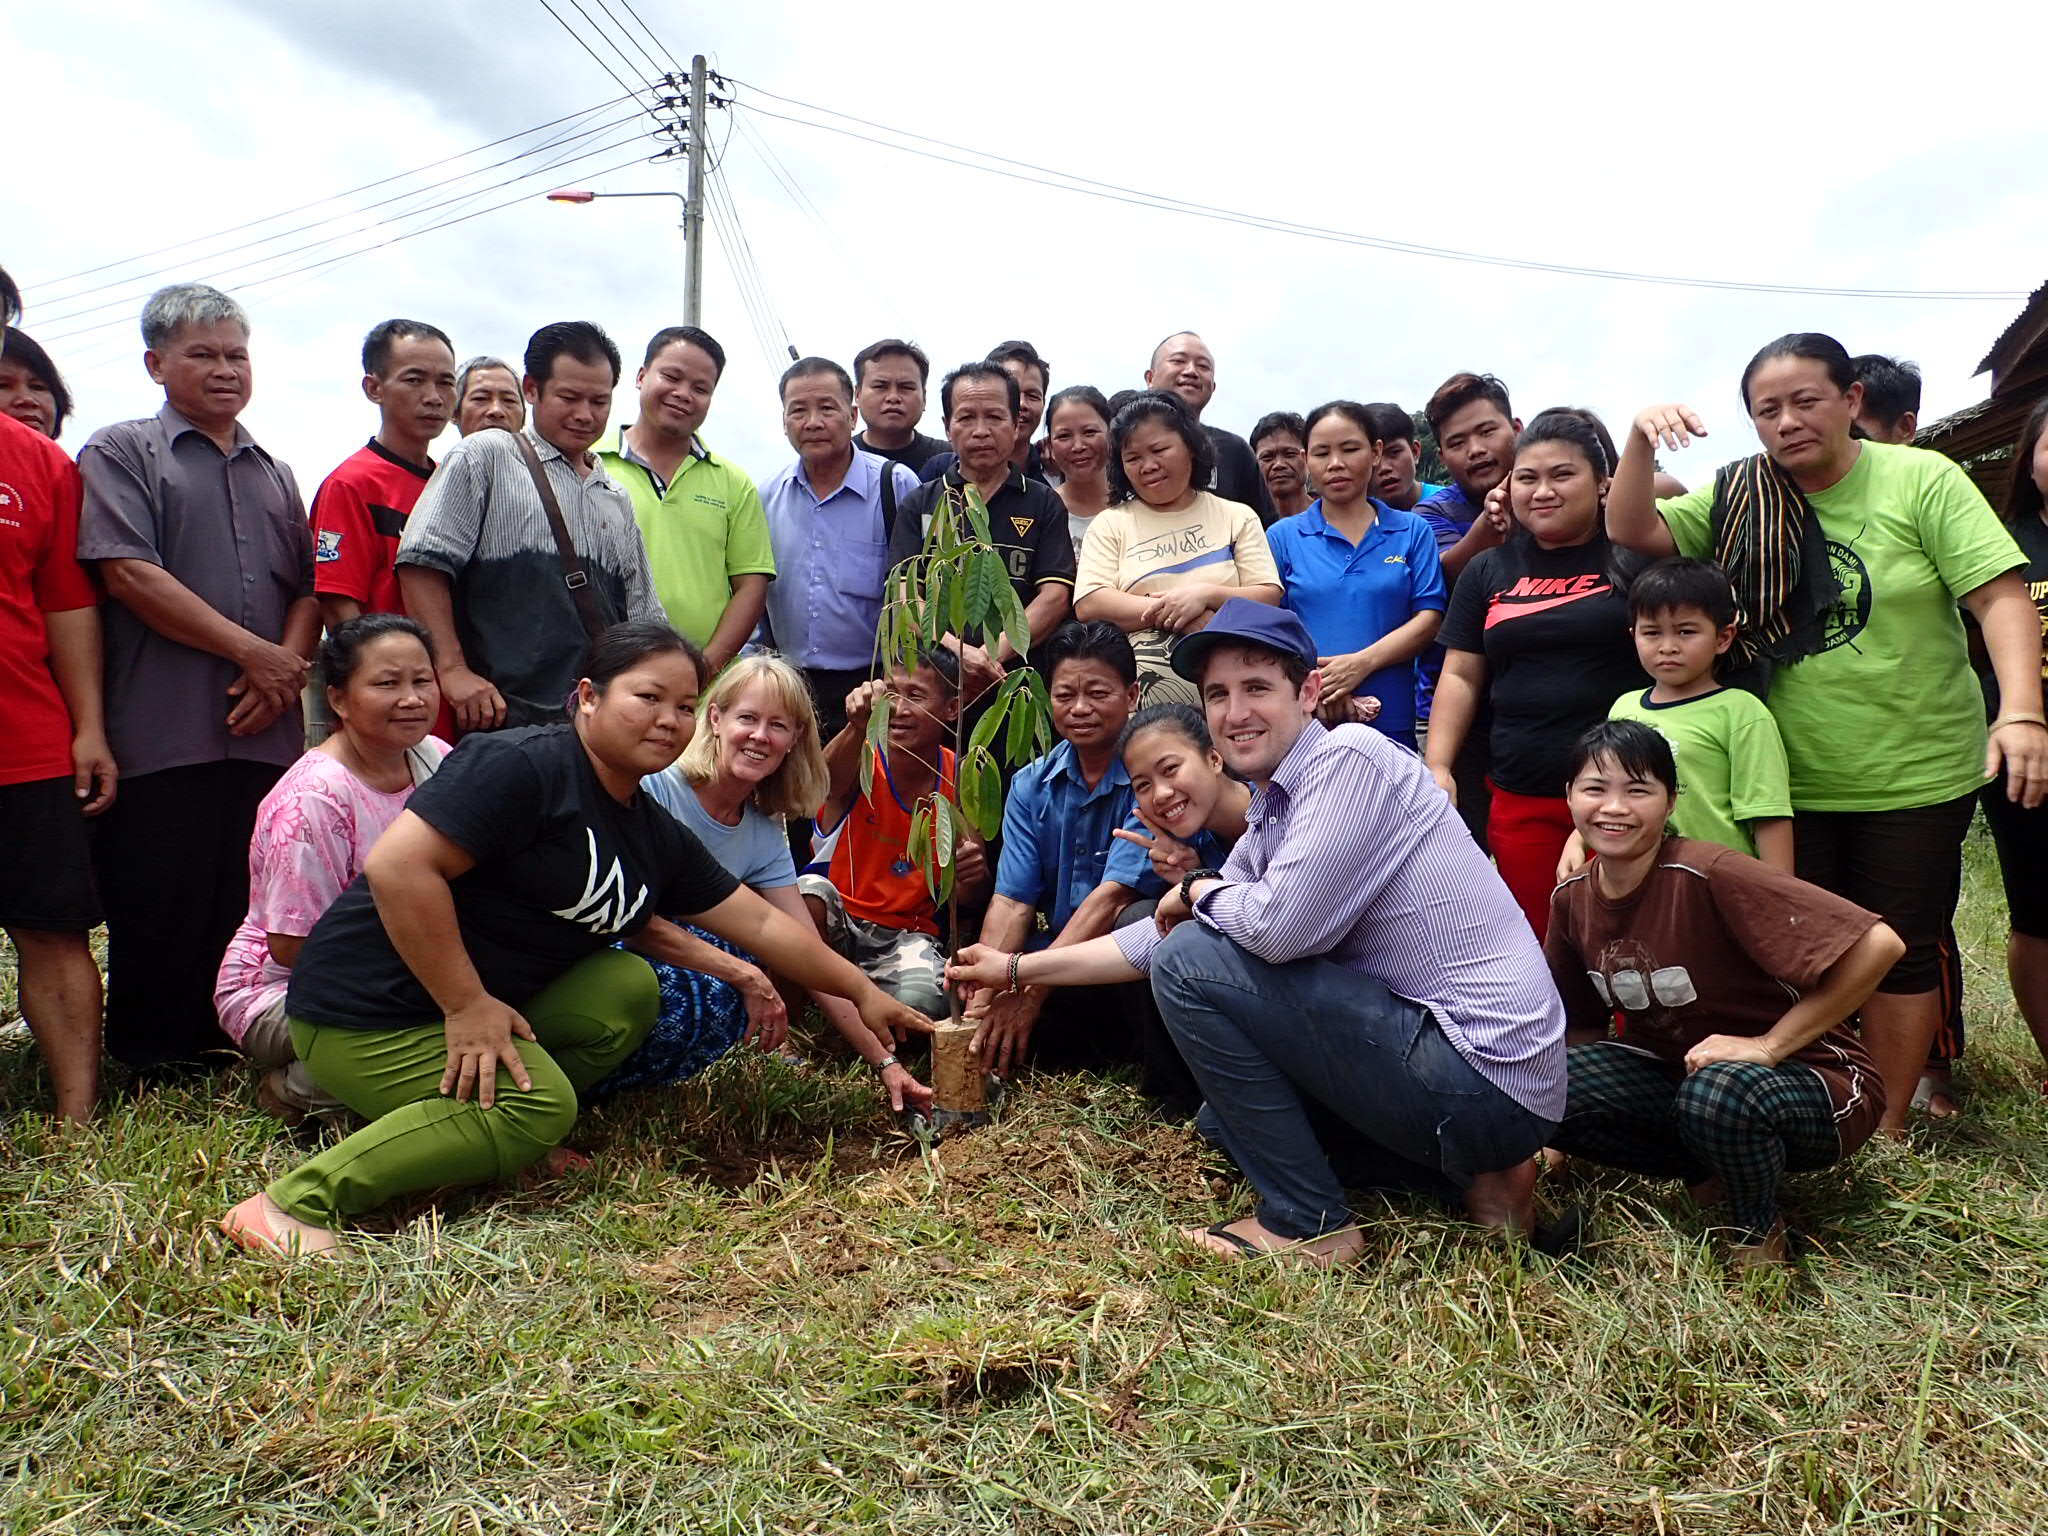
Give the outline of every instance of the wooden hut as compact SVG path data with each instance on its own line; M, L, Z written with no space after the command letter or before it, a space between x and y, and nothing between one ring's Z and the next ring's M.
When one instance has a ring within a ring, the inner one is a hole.
M2032 408L2048 393L2048 283L2034 291L2023 311L2001 334L1975 372L1991 374L1989 398L1950 415L1920 430L1915 445L1941 451L1960 464L1995 506L2002 505L2011 471L2010 458L2013 445Z

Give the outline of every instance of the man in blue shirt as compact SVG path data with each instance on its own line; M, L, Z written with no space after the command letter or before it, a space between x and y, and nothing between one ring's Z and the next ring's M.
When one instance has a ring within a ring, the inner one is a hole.
M1047 681L1058 745L1017 772L1008 792L995 888L981 931L981 942L1005 951L1068 946L1110 932L1131 902L1163 891L1143 846L1112 836L1120 828L1142 832L1129 779L1117 750L1120 734L1138 702L1137 663L1128 638L1111 623L1068 621L1052 634L1031 658ZM1053 1016L1059 1026L1052 1053L1064 1061L1108 1063L1134 1056L1132 1000L1108 989L1099 996L1070 993L1061 998ZM988 1069L1003 1075L1032 1055L1046 990L1032 989L999 998L977 1037L977 1048ZM1046 932L1036 932L1042 914Z
M899 500L917 487L917 478L907 467L854 447L854 388L845 370L830 360L813 356L793 363L780 380L784 432L799 458L761 487L777 574L768 591L764 629L769 641L803 670L818 709L821 737L828 740L845 724L845 696L870 677L886 577L891 527Z

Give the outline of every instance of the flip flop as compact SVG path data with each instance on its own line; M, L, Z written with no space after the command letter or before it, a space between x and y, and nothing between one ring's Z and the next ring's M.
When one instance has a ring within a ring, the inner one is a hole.
M1241 1218L1230 1218L1205 1229L1209 1235L1222 1239L1245 1255L1265 1257L1274 1252L1260 1247L1239 1233L1230 1230L1230 1222Z
M1555 1222L1539 1226L1531 1233L1530 1246L1551 1259L1561 1260L1577 1256L1583 1248L1590 1234L1590 1220L1586 1207L1575 1203L1563 1208Z

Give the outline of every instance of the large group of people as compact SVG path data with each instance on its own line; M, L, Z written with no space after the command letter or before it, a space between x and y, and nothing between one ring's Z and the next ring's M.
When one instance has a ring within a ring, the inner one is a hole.
M684 1081L744 1044L797 1056L834 1047L791 1032L811 1006L899 1112L932 1107L916 1054L938 1020L964 1015L984 1069L1126 1071L1159 1116L1192 1120L1245 1174L1254 1208L1187 1237L1214 1252L1334 1263L1363 1247L1353 1190L1406 1190L1554 1246L1534 1214L1541 1169L1585 1160L1685 1182L1753 1264L1787 1257L1782 1175L1838 1162L1933 1098L1950 1108L1960 1015L1952 926L1966 829L1981 803L2006 877L2013 996L2048 1056L2048 720L2041 712L2048 576L2048 404L2027 422L2001 517L1954 463L1912 445L1918 377L1814 333L1766 344L1739 379L1760 448L1689 491L1656 462L1709 430L1690 405L1650 405L1616 438L1591 410L1555 405L1523 421L1492 374L1454 372L1420 411L1344 398L1262 416L1246 440L1207 419L1218 363L1197 333L1165 336L1128 388L1062 387L1037 347L1011 339L943 375L928 436L929 359L904 339L791 363L777 387L790 460L759 480L706 442L726 354L692 325L649 338L619 425L620 350L590 321L542 325L516 367L407 318L371 328L360 361L376 431L302 500L299 481L240 422L253 388L248 315L199 283L160 289L140 327L163 409L59 448L74 402L5 283L9 323L0 370L0 704L0 914L60 1116L90 1117L104 1053L144 1084L248 1060L267 1109L346 1132L224 1216L229 1237L280 1254L333 1249L350 1220L411 1192L563 1172L579 1103ZM1029 633L959 633L885 662L877 640L892 573L977 498ZM961 795L955 735L1027 666L1049 701L1050 749L1006 772L999 834L962 827L939 902L914 844L917 807ZM88 936L107 927L105 994Z

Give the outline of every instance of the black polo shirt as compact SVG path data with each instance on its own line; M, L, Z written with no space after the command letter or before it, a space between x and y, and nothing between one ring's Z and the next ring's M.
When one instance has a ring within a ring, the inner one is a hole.
M1005 483L989 501L991 531L1005 559L1013 587L1022 602L1029 603L1042 583L1055 581L1074 586L1076 561L1064 502L1050 487L1025 477L1013 466ZM889 561L892 566L921 552L932 514L948 492L963 495L966 481L956 463L936 479L924 483L901 498L890 542Z

